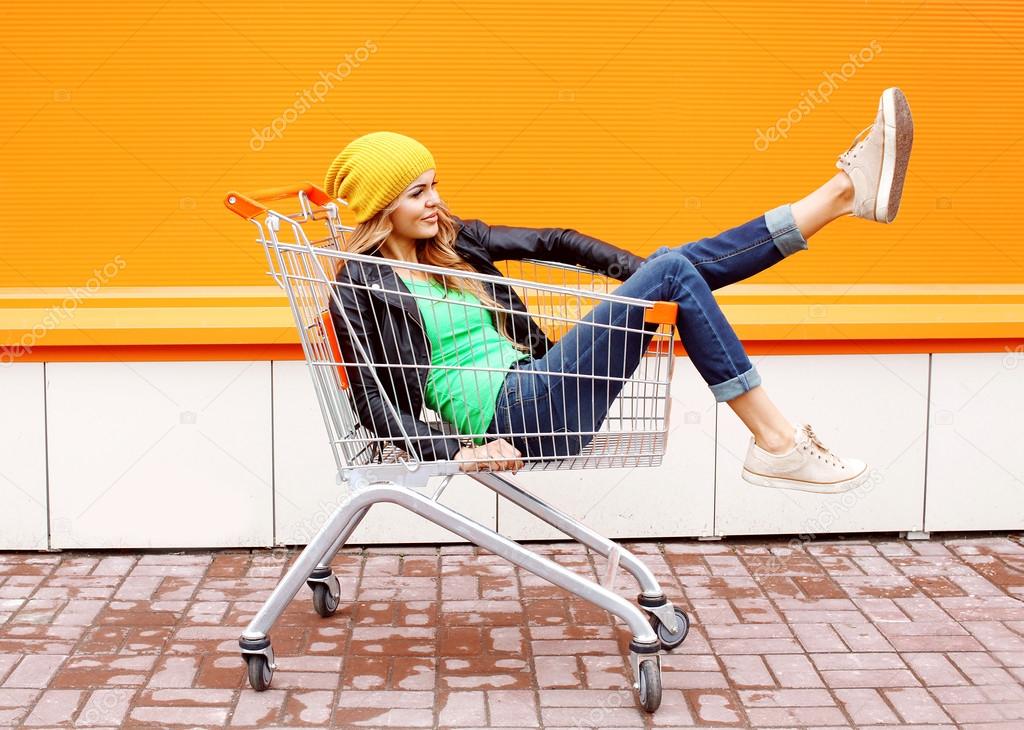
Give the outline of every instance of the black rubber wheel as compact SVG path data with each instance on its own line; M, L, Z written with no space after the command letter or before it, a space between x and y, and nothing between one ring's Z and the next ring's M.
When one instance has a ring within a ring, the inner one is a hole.
M662 688L659 662L649 660L641 663L638 684L639 702L645 712L654 713L660 706L662 699Z
M328 585L321 583L316 583L313 587L313 604L316 611L320 616L325 618L334 615L339 605L339 601L332 595Z
M663 649L670 651L676 648L684 642L689 630L689 620L687 614L681 609L677 607L674 610L677 620L677 630L671 633L660 620L658 620L654 614L650 615L652 626L655 630L660 641Z
M249 685L256 691L260 692L269 688L274 671L270 668L266 655L244 655L247 665Z

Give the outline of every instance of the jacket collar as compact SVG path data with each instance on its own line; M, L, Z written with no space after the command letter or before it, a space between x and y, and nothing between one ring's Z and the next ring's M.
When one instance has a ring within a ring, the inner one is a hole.
M381 259L381 263L376 265L359 262L349 262L346 266L356 265L350 276L354 282L361 279L372 295L392 306L400 307L418 324L422 327L422 318L415 300L408 288L388 263L384 260L379 251L374 251L371 255ZM465 227L461 220L456 218L458 232L454 246L467 262L479 269L480 265L489 263L478 245L462 234Z

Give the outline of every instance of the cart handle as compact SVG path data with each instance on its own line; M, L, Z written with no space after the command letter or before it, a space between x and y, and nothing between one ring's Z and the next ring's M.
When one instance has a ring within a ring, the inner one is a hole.
M325 191L307 181L291 185L263 189L247 194L232 191L227 194L224 201L227 208L247 220L267 211L263 203L297 196L299 192L304 192L313 203L319 206L323 206L332 201L330 197Z

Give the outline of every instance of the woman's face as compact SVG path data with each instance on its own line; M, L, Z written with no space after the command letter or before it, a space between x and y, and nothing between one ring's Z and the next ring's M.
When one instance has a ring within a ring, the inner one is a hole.
M398 208L391 215L391 221L395 233L413 239L424 239L433 237L438 233L437 208L441 199L436 189L437 183L435 171L432 169L425 172L409 185L401 195Z

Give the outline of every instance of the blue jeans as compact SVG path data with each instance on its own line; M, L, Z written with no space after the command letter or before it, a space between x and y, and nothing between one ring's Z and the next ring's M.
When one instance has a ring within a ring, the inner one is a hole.
M486 432L493 435L563 433L567 436L511 437L514 446L529 456L565 456L577 453L593 438L625 382L637 367L651 337L653 326L644 324L644 310L636 306L604 301L567 333L541 358L523 360L513 365L496 400L496 414ZM730 400L759 385L762 380L712 294L712 290L743 280L808 247L787 203L748 222L711 237L677 247L659 247L632 276L613 291L618 295L651 301L672 301L678 305L677 330L687 353L719 403Z

